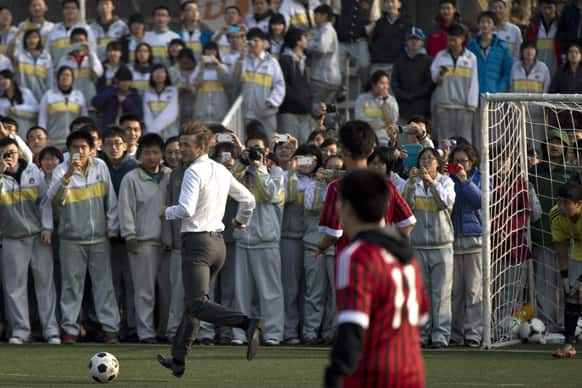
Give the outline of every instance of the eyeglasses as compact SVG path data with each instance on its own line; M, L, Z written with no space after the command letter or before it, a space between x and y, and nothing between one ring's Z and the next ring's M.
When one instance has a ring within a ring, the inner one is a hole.
M104 144L107 146L113 147L117 147L117 148L121 147L126 143L122 142L105 142Z
M454 161L455 163L459 163L463 164L468 162L471 160L469 159L455 159Z

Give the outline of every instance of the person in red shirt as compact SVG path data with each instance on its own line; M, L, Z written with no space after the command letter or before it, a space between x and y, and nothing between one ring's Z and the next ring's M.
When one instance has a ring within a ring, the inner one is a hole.
M338 213L343 222L344 231L352 241L340 255L336 273L337 311L338 332L331 353L331 364L325 370L325 388L342 387L346 388L396 387L421 388L425 386L424 366L421 354L418 329L428 318L428 303L418 262L413 258L413 251L406 238L392 228L388 229L383 224L389 201L391 190L385 178L373 170L357 170L347 175L338 186Z
M358 120L346 122L339 130L339 140L341 153L343 157L346 170L367 169L367 159L372 153L376 144L376 134L369 124ZM338 216L336 206L338 195L338 187L341 183L341 179L330 182L328 186L325 200L320 219L320 231L325 234L318 247L318 252L323 252L332 245L336 244L336 258L348 243L343 235L342 224ZM387 179L387 183L391 193L384 220L385 224L395 224L402 234L409 235L414 227L416 220L412 211L393 183Z
M461 17L456 7L456 0L439 0L439 13L435 19L434 25L428 32L426 43L427 54L433 58L441 51L447 48L447 31L450 26L454 24L461 24Z

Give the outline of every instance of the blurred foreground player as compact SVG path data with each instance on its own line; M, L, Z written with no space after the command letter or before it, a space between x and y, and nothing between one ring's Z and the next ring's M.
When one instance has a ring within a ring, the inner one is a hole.
M325 375L325 387L402 387L417 388L425 386L424 369L420 347L418 327L427 319L428 305L418 264L413 257L413 252L405 237L395 230L383 227L383 221L389 201L390 189L384 177L370 170L357 170L344 177L338 189L339 199L336 205L346 234L352 241L339 256L336 271L337 316L338 326L337 338L331 353L331 365L327 367Z

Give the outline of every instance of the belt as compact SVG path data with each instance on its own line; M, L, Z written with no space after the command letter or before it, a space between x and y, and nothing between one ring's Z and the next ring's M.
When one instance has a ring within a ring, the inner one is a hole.
M195 234L199 235L206 234L213 237L217 237L222 236L223 232L219 231L213 231L209 232L205 231L206 232L186 232L182 234Z

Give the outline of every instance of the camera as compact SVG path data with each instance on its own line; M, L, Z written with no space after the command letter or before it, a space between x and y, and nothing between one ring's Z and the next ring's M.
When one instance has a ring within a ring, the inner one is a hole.
M260 146L256 145L248 149L249 160L254 161L261 161L264 155L264 151Z
M337 108L335 104L326 104L326 113L335 113L337 112Z

